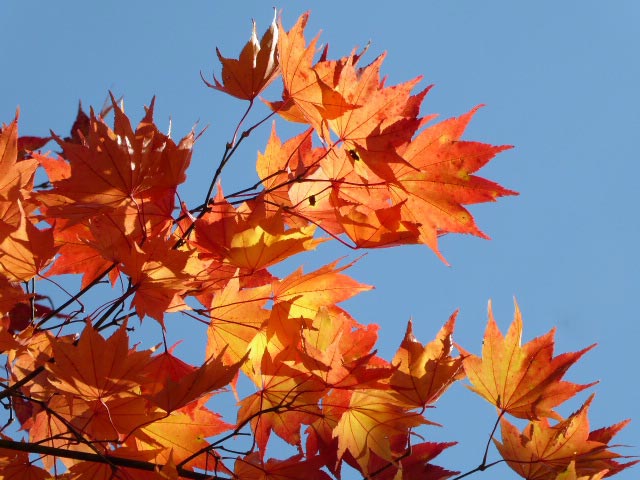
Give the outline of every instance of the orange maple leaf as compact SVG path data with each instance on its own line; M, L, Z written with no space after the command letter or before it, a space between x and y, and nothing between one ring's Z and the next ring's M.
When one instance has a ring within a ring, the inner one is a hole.
M105 257L98 246L104 246L107 241L115 241L120 237L102 236L98 239L94 236L95 222L92 229L89 224L82 223L72 224L66 219L58 219L53 227L55 245L58 249L58 256L46 273L47 277L64 274L82 274L81 288L85 288L103 275L105 271L109 270L109 278L113 286L119 277L120 271L117 264Z
M298 228L286 228L285 220L281 210L268 211L263 201L259 200L245 203L235 210L222 196L219 190L216 200L205 215L196 221L195 236L191 243L207 258L212 258L253 272L275 264L294 254L313 249L324 240L314 239L315 225L309 225Z
M311 424L320 414L318 403L325 390L325 386L310 374L294 370L282 362L275 361L269 353L265 352L262 359L259 373L254 373L251 377L260 390L240 401L238 413L237 424L250 423L254 433L256 443L263 457L271 432L275 433L289 444L301 446L300 430L303 424Z
M24 199L32 189L33 185L33 179L38 162L31 159L19 160L18 133L18 112L15 118L9 125L4 125L0 130L0 201L14 201L20 198Z
M369 290L373 287L358 282L341 272L353 265L353 262L336 269L339 259L307 274L300 268L288 276L274 284L273 290L274 302L291 301L292 305L290 313L291 317L315 318L319 307L335 305L352 297L361 292Z
M398 457L397 461L392 463L373 454L370 460L367 471L372 473L372 477L381 480L409 479L432 480L445 480L459 473L447 470L429 462L444 450L456 444L456 442L441 443L427 442L409 445L402 436L392 439L392 449ZM405 455L409 451L411 455Z
M552 426L546 418L529 423L522 432L505 419L501 419L502 435L501 442L495 440L496 446L511 468L527 480L554 480L574 462L576 475L585 476L595 475L608 469L606 476L610 476L638 462L619 463L616 459L625 457L608 450L610 439L628 423L628 420L603 430L589 431L588 410L593 398L593 394L579 410L566 419Z
M351 319L345 311L340 308L336 304L372 287L359 283L340 272L353 264L335 268L338 262L338 260L306 275L299 269L284 279L273 282L273 299L274 303L267 326L266 335L268 343L264 347L273 353L285 350L290 346L297 347L303 340L301 336L303 329L313 329L312 324L320 310L324 308L323 315L336 326L349 324L344 330L353 329L354 333L361 334L361 326ZM340 349L345 363L355 360L369 352L363 348L370 348L376 339L376 329L368 329L369 340L351 343L356 335L346 334L341 341ZM352 356L348 357L346 353L350 348L344 345L356 346ZM308 339L313 343L316 339L312 336ZM364 336L358 340L365 340Z
M114 114L114 129L109 128L102 118L91 116L88 134L80 143L55 137L62 150L62 156L69 165L68 169L56 163L45 164L54 186L50 191L38 193L37 198L44 204L47 219L63 218L76 222L83 222L102 214L107 215L119 224L126 233L134 238L140 239L152 232L165 231L171 225L176 187L185 180L185 171L189 163L195 134L191 132L177 144L167 135L161 133L153 122L154 101L146 110L146 114L135 130L124 112L112 98Z
M421 79L420 77L398 85L386 86L384 80L380 80L380 68L386 55L381 55L369 65L359 69L355 69L354 54L345 60L345 64L338 75L334 75L334 87L344 95L349 102L359 104L359 108L348 111L339 117L326 120L329 126L343 144L355 168L362 177L371 181L378 177L393 181L393 169L403 165L407 165L407 161L397 151L407 145L418 128L425 120L418 118L420 105L429 88L411 96L411 91ZM325 140L329 142L329 137L325 133Z
M55 415L53 411L37 410L30 415L28 424L29 438L30 442L41 444L49 447L65 449L76 452L86 452L95 453L95 449L84 443L77 442L77 437L73 436L69 429L70 425L64 416L59 414ZM57 461L61 461L67 468L76 461L63 457L55 457L46 455L41 458L42 462L46 469L52 470ZM77 406L72 402L65 402L63 397L55 397L50 401L54 407L60 407L68 412L70 408Z
M576 469L575 461L571 461L571 462L565 471L560 473L556 476L555 480L602 480L607 474L610 470L603 470L597 473L593 474L578 476Z
M49 331L37 331L34 326L29 326L14 336L20 346L7 352L8 361L11 366L11 383L19 382L34 371L43 367L50 361L53 355L53 344L73 343L73 335L61 335L55 338ZM42 401L46 401L56 392L56 388L49 382L50 375L45 371L40 374L32 381L22 386L21 391L30 398ZM33 405L24 405L29 417L32 413ZM22 417L22 412L18 411L18 416L23 423L27 419Z
M111 395L98 400L88 400L75 396L59 393L51 398L47 403L47 410L36 413L33 427L29 431L31 440L37 442L52 440L52 444L73 449L75 442L68 441L79 432L83 437L103 446L101 451L108 452L107 444L124 440L140 427L165 417L166 413L148 402L145 398L134 393L123 392ZM85 444L79 444L84 451L89 447ZM67 442L59 442L66 438Z
M285 204L290 204L288 221L296 224L300 221L304 226L309 222L313 222L327 232L336 236L344 232L344 228L336 214L336 207L333 192L335 188L335 182L326 172L324 167L302 176L302 181L298 181L288 184L288 200ZM337 206L342 205L338 202Z
M301 372L310 372L319 378L327 387L344 389L351 388L362 388L376 386L383 389L382 379L388 379L394 370L388 363L375 357L376 352L369 352L366 348L371 348L375 342L375 330L370 331L370 341L361 335L363 328L345 313L332 312L326 307L320 307L316 316L311 324L302 328L297 324L301 345L295 355L295 360L286 360L286 364ZM285 345L295 345L296 343L285 343ZM357 346L357 350L352 347Z
M14 121L0 130L0 253L0 274L12 282L28 281L42 271L54 257L56 250L53 244L53 233L51 229L40 230L34 225L39 220L31 215L36 207L30 200L34 177L38 162L32 159L18 160L18 114Z
M37 275L52 261L57 249L54 247L53 229L38 229L27 216L19 199L16 204L20 215L20 220L16 229L11 231L4 237L0 231L0 250L2 254L0 258L0 273L13 282L28 281Z
M166 369L154 376L154 384L161 388L151 396L152 402L168 413L183 407L205 395L221 389L230 383L236 375L240 366L245 360L241 359L237 363L230 366L225 366L222 361L223 351L218 357L210 359L201 366L184 373L178 377L168 375ZM164 360L165 367L168 360ZM173 364L178 360L174 359Z
M206 353L207 357L222 355L223 363L228 366L239 362L250 351L250 359L259 365L262 352L250 348L250 344L262 330L269 316L269 312L265 307L270 297L271 286L267 285L254 288L240 289L240 280L236 277L229 280L224 289L214 297L209 307L210 323L207 332L207 342ZM252 367L248 366L242 368L246 372Z
M205 405L211 396L205 396L186 406L172 412L167 416L142 427L136 432L129 444L142 451L150 450L155 452L155 463L164 464L168 463L172 455L176 464L190 458L186 466L196 468L210 468L213 460L209 458L205 449L209 444L205 438L217 435L234 427L223 421L220 415L209 410ZM192 456L200 452L196 457Z
M51 477L47 471L33 464L29 457L29 453L15 450L4 449L0 449L0 477L6 480L49 480ZM0 438L10 440L4 434L0 434Z
M197 282L202 276L205 268L193 252L184 249L178 250L173 248L175 242L159 237L153 237L141 246L137 243L132 244L131 249L122 256L122 271L128 275L136 289L132 304L141 319L147 314L164 326L163 320L165 312L178 311L188 309L183 297Z
M413 137L435 115L419 118L419 110L428 88L416 94L410 93L421 78L388 87L379 75L384 54L366 67L355 68L362 54L354 54L336 61L326 61L326 50L315 64L313 58L317 37L307 46L303 35L308 17L305 13L290 31L281 35L280 46L284 87L283 100L269 105L287 119L310 124L327 145L327 152L319 161L322 171L311 169L300 182L294 182L289 189L291 210L303 219L314 222L333 235L346 233L358 247L372 248L410 243L424 243L444 260L437 247L437 237L446 233L467 233L486 238L463 205L491 201L501 196L517 194L492 182L472 175L498 153L510 147L461 141L460 137L473 113L426 128Z
M573 353L567 353L553 357L555 329L521 347L522 323L521 313L516 302L514 318L505 338L499 331L489 302L488 314L489 318L483 342L482 357L475 356L458 347L465 357L463 364L465 372L471 384L470 388L499 409L520 418L535 419L540 417L561 418L552 408L594 384L580 385L567 382L561 380L566 371L586 352L591 349L594 345Z
M405 336L398 351L391 362L399 368L393 374L389 382L390 386L397 394L398 400L412 407L422 408L435 402L453 382L462 377L462 357L451 357L453 344L452 337L457 312L455 312L439 332L432 342L424 346L413 337L412 322L408 323Z
M171 237L167 238L162 235L157 235L138 241L130 238L116 220L109 215L88 220L91 241L85 237L84 243L95 250L108 263L102 263L99 258L87 257L92 261L88 266L92 273L97 271L101 273L96 267L102 265L116 265L117 271L128 275L131 283L127 295L135 293L132 303L141 319L148 315L163 325L164 313L183 310L189 308L183 300L184 295L206 278L205 271L207 266L197 256L195 250L187 245L179 249L175 249L175 240ZM71 258L81 257L89 254L89 250L81 249L70 253ZM67 264L71 267L76 266L75 262Z
M301 15L295 25L287 33L280 23L280 34L278 48L284 89L282 102L267 103L275 111L288 120L296 122L303 122L311 124L317 131L321 131L325 120L337 117L358 106L348 102L342 95L319 76L317 71L312 68L318 37L314 38L307 47L304 35L304 30L310 14L306 13Z
M408 410L398 405L394 400L392 395L388 391L369 389L371 390L357 390L344 394L348 400L343 412L333 432L333 436L338 438L338 459L348 451L359 464L363 472L367 473L367 469L371 453L375 453L379 457L388 461L393 461L394 457L391 447L390 439L397 435L406 436L410 428L428 423L422 415Z
M319 161L326 150L322 148L312 148L312 130L309 129L283 143L277 135L274 122L264 153L258 153L256 164L256 170L265 190L263 199L268 209L271 204L286 208L293 207L288 193L293 184L299 179L306 178L319 168Z
M203 79L208 87L227 93L235 97L251 101L265 89L277 76L279 72L279 58L277 52L279 29L276 23L276 13L274 10L274 17L271 25L258 43L256 32L256 22L252 21L252 33L250 39L241 51L238 59L229 59L224 57L216 47L216 53L222 65L222 83L220 83L214 75L214 85Z
M363 185L358 193L358 199L363 201L355 202L350 198L339 197L333 202L336 207L336 217L345 233L355 244L359 248L375 248L418 243L420 238L420 224L403 216L404 203L389 206L384 194L380 196L380 188L369 188ZM350 188L350 194L355 193L356 188Z
M118 393L126 392L145 381L142 375L144 365L149 361L150 352L130 350L128 344L128 337L125 324L117 330L107 339L103 338L89 322L79 337L77 345L59 342L52 342L52 351L55 363L47 363L46 368L54 376L49 380L59 391L66 392L87 400L101 400Z
M493 201L502 196L517 195L516 192L506 189L495 183L472 174L489 162L498 153L512 147L498 146L459 140L477 107L464 115L438 123L425 129L404 148L398 151L407 163L394 165L394 177L398 182L390 185L393 202L402 205L403 219L420 224L420 241L429 247L442 258L437 247L437 237L444 233L468 233L484 238L489 238L478 229L471 215L462 205Z
M238 457L235 463L234 471L237 478L244 480L297 480L303 478L309 480L330 480L329 475L320 469L324 466L323 458L317 456L309 458L305 458L302 454L296 455L285 460L280 460L272 458L265 462L260 456L257 451L243 457Z

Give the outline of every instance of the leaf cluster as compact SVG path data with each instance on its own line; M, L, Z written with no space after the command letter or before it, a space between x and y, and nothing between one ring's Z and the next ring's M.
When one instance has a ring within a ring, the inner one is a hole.
M308 273L300 269L279 278L270 268L331 238L355 250L423 243L439 256L438 237L452 232L484 236L465 206L516 194L475 173L507 147L461 139L476 110L433 124L434 116L420 117L420 106L429 88L413 93L420 78L389 87L380 75L384 54L362 67L363 50L332 61L326 48L317 53L317 37L308 43L303 33L309 16L305 13L289 31L276 18L260 41L255 28L237 59L216 54L222 65L221 80L205 81L209 87L248 102L248 106L224 152L201 204L191 208L179 200L178 189L185 181L198 135L193 130L177 142L154 123L154 101L136 126L115 98L100 112L79 110L69 137L19 137L17 117L0 132L0 349L7 362L0 397L26 437L20 441L3 433L0 439L0 473L4 478L121 479L235 478L239 479L340 478L346 464L368 479L447 479L458 474L430 462L453 443L425 442L416 429L433 424L428 411L452 384L466 377L475 391L496 407L502 428L498 451L516 472L526 479L602 478L628 467L608 444L625 423L590 433L587 418L591 397L579 411L564 420L553 409L589 385L575 385L561 379L586 350L553 357L553 333L520 347L522 323L519 311L506 337L501 337L491 313L480 358L453 344L456 313L426 345L414 338L411 322L393 359L377 356L378 326L361 324L339 304L372 287L354 280L337 260ZM192 365L177 357L169 346L138 350L129 335L146 316L166 331L165 315L181 311L181 321L201 323L206 341L203 364ZM305 131L283 141L273 125L269 140L255 163L260 182L239 192L224 194L220 175L246 137L268 119L274 117L304 125ZM271 113L242 132L242 126L263 90L278 77L283 82L282 99L264 102ZM236 387L240 376L252 385L252 393L239 398L234 422L223 419L215 395ZM47 305L39 286L58 283L66 274L80 278L80 289L59 305ZM274 436L295 448L289 459L271 455ZM84 294L97 290L112 294L101 305L84 305ZM529 425L520 433L505 416L529 419ZM51 140L58 154L37 152ZM48 180L35 186L36 170ZM251 437L248 446L237 446L241 437ZM489 467L486 455L477 471Z

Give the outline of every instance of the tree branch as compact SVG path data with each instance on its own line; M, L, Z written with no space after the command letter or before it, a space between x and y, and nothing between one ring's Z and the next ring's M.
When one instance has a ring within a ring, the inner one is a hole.
M0 448L30 453L34 453L97 463L107 464L139 470L154 472L159 470L163 465L115 456L68 450L61 448L52 447L26 442L19 442L0 438ZM180 477L197 480L229 480L229 477L222 477L217 475L190 471L178 466L177 470Z

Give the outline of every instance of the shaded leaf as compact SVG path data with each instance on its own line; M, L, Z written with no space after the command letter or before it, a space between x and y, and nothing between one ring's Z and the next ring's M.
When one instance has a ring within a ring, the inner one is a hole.
M330 477L320 469L324 466L321 457L316 457L306 458L301 455L297 455L285 460L280 460L273 458L265 462L260 458L259 453L255 452L243 457L238 457L235 463L234 473L240 478L244 480L296 480L303 478L310 480L330 480Z
M128 337L125 324L117 330L107 339L103 338L89 322L80 336L77 345L58 342L52 343L52 352L56 363L47 363L46 368L53 376L49 381L60 391L70 393L86 400L102 400L115 394L128 391L143 382L142 369L151 356L147 350L139 352L129 349L128 342Z

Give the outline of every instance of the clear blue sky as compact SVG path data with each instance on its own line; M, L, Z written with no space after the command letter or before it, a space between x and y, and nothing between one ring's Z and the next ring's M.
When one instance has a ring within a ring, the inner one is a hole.
M157 95L156 121L162 126L172 119L174 136L181 137L197 121L210 127L197 146L186 201L198 202L243 105L203 86L198 73L220 72L213 50L217 45L226 56L235 56L248 37L253 16L261 34L272 18L272 3L283 10L284 26L290 26L304 9L312 11L308 35L322 29L322 42L329 42L334 58L372 41L369 59L386 49L388 56L383 69L392 84L424 74L424 84L436 84L423 105L423 113L437 112L444 117L461 114L479 103L487 104L472 121L465 138L517 147L498 157L481 173L522 195L470 209L491 241L452 235L441 240L441 250L452 266L447 268L425 246L372 251L350 271L358 280L378 287L347 305L358 321L381 324L380 354L389 359L399 344L407 320L413 316L416 336L429 341L454 309L461 308L456 340L470 350L479 353L489 297L502 329L511 321L514 295L523 311L526 341L557 326L557 352L574 351L597 341L598 345L566 377L581 384L600 379L590 417L593 430L631 416L636 418L615 440L637 447L619 450L630 455L640 453L640 390L637 386L640 321L637 305L640 294L640 216L638 212L640 165L637 143L640 120L640 65L638 61L640 4L637 0L599 1L479 2L475 0L392 2L341 1L305 2L138 1L66 2L4 0L0 12L0 121L10 122L19 104L21 134L44 135L51 129L66 136L75 115L78 100L100 108L109 90L124 96L128 114L137 120L153 95ZM430 417L446 427L427 431L439 440L457 440L462 444L442 455L436 463L463 471L477 465L495 417L490 406L462 388L453 388ZM267 130L251 138L223 179L226 190L254 183L255 152L263 149ZM307 269L353 253L331 245L304 259ZM505 467L498 467L473 478L517 478ZM638 478L638 469L619 474L620 480ZM568 414L579 405L575 402L562 412Z

